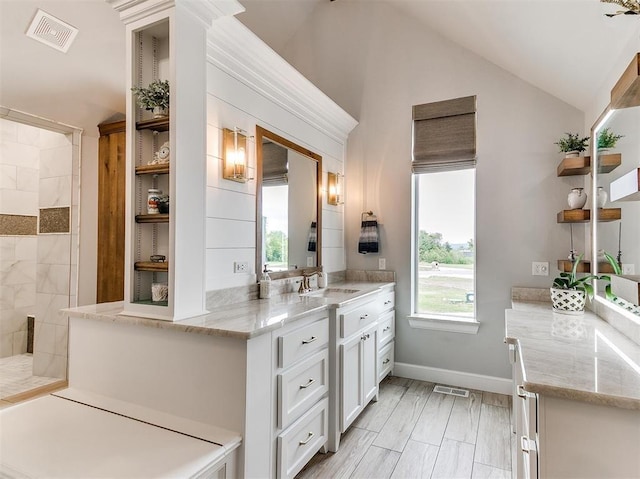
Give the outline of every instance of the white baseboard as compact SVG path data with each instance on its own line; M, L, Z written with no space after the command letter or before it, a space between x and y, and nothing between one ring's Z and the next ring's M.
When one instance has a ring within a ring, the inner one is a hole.
M401 377L466 388L508 395L512 395L512 381L509 379L482 375L438 368L396 362L393 369L393 375Z

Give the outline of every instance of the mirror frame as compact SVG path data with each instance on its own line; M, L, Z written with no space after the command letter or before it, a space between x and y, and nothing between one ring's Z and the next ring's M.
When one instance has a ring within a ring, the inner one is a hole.
M269 272L271 279L278 279L297 276L322 270L322 181L322 156L256 124L256 133L255 137L256 147L256 263L256 277L258 282L263 269L262 258L262 191L262 178L263 154L262 149L263 137L286 148L294 151L316 162L316 227L317 231L316 248L316 266L273 272Z

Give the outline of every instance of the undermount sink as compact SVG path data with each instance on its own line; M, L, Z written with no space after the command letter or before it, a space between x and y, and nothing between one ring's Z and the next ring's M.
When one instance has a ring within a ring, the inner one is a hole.
M356 293L361 291L357 289L339 288L325 288L306 293L305 292L304 296L323 297L329 297Z

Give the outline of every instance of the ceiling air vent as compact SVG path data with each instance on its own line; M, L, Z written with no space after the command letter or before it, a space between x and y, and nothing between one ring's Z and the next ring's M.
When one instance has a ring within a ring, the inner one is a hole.
M76 28L44 11L38 9L31 24L26 32L27 36L58 50L62 52L66 53L78 32Z

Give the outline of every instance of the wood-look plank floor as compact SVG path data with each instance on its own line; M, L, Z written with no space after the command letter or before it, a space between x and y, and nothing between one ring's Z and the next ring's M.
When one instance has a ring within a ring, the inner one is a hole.
M458 478L480 479L485 478L512 478L512 442L510 424L511 400L509 396L472 390L468 398L455 397L432 392L435 384L390 376L380 384L379 402L371 402L343 436L337 453L317 454L298 475L298 479L317 478L365 478L369 479Z

